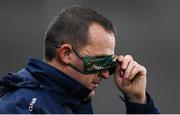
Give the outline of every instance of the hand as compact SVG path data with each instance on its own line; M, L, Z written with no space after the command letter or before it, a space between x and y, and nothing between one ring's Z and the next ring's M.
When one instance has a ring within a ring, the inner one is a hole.
M143 66L139 64L135 61L133 59L130 55L122 56L121 54L118 59L119 63L115 71L114 78L115 82L117 86L128 99L131 102L145 104L146 102L146 93L145 95L146 89L146 68Z

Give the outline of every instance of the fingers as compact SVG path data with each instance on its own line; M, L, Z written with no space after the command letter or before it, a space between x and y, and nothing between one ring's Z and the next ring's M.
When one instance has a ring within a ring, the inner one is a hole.
M123 54L122 56L121 54L118 58L118 60L121 64L123 62L124 58Z
M124 78L128 78L132 76L132 71L136 68L137 64L134 60L130 60L129 64L128 64L126 69L125 70L124 74ZM134 74L133 73L133 75L134 75Z
M139 64L135 61L133 59L130 55L122 56L121 54L118 59L119 63L116 68L116 70L114 76L115 79L114 79L117 86L123 93L123 94L127 96L133 100L132 102L135 102L142 103L142 99L144 104L144 100L147 100L144 97L145 92L146 88L146 68L143 66ZM123 75L122 73L123 71ZM144 98L141 98L142 97Z
M126 79L132 80L137 74L141 74L145 75L146 73L146 68L143 66L142 66L135 61L133 59L130 55L125 55L127 56L122 57L124 56L119 56L119 57L118 61L122 64L121 65L119 69L119 70L120 73L118 73L122 75L120 76ZM123 75L122 73L123 70Z
M115 78L122 78L123 77L121 71L122 73L121 66L122 65L118 64L115 71L115 76L119 76Z
M132 69L131 76L130 75L129 79L133 79L133 77L137 74L139 74L139 76L142 75L146 75L146 68L145 67L138 64L133 70Z
M126 70L131 60L133 60L133 59L130 55L126 55L124 58L123 62L122 63L121 68L124 70Z
M118 58L119 63L116 69L115 74L121 77L122 79L123 75L123 69L122 71L121 64L122 64L124 60L124 56L122 55L121 54Z

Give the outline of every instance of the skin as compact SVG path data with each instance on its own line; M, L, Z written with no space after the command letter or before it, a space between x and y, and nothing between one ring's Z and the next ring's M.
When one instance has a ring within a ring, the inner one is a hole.
M146 103L145 89L146 89L146 69L135 61L133 60L132 56L128 55L124 56L120 55L118 59L119 63L116 69L114 76L114 80L116 84L120 91L122 91L125 96L127 96L128 100L132 102L139 103L143 104ZM57 48L57 52L58 56L48 63L73 78L80 82L83 85L92 90L91 95L90 93L89 98L95 95L94 89L99 85L102 79L108 79L109 77L109 71L107 70L102 71L96 74L91 74L85 75L75 70L67 64L71 63L81 70L83 69L83 61L76 55L72 49L72 46L69 44L64 44L59 48ZM113 33L110 33L105 30L102 26L96 23L93 23L89 28L89 32L90 40L89 40L87 45L78 52L81 56L95 56L108 55L112 55L114 54L115 44L115 37Z

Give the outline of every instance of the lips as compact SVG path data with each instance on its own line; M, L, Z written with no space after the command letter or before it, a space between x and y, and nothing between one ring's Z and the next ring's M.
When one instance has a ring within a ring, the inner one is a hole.
M91 82L94 84L97 86L98 86L100 82Z
M99 86L100 83L102 79L100 78L102 77L98 77L92 81L92 85L93 83L96 87Z
M98 84L96 84L94 83L96 87L100 85Z

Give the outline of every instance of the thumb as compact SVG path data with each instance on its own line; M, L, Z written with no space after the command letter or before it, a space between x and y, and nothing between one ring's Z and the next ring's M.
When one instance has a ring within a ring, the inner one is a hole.
M118 84L122 82L123 77L123 73L121 69L121 65L119 63L116 68L114 76L116 84L117 83Z
M122 55L121 54L118 58L118 64L115 71L115 76L118 77L122 78L123 76L123 70L121 69L121 65L124 60L124 56Z

